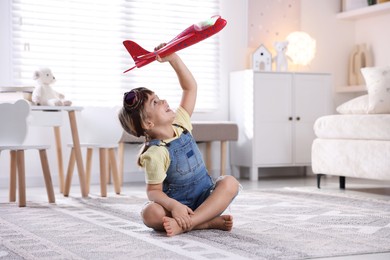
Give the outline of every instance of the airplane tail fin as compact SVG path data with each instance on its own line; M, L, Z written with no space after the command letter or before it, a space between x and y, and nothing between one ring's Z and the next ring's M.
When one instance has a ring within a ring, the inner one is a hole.
M136 43L132 41L128 40L127 40L123 42L123 43L125 47L131 56L135 63L135 66L123 72L125 73L135 68L136 67L138 68L143 66L155 60L153 59L146 59L143 57L148 56L149 53L150 55L150 52L144 49Z

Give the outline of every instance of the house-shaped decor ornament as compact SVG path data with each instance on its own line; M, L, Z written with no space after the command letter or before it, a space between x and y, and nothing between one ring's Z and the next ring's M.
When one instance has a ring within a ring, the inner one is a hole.
M262 43L256 50L253 54L252 59L252 69L255 71L271 71L272 69L272 54L268 50Z

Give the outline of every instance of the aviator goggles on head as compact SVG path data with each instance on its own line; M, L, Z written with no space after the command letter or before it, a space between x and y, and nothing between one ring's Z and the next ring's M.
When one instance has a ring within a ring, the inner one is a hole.
M143 95L142 91L148 90L147 88L141 87L140 88L136 88L131 90L131 91L124 93L124 95L123 104L127 111L132 112L138 110L141 106L143 104L145 95Z

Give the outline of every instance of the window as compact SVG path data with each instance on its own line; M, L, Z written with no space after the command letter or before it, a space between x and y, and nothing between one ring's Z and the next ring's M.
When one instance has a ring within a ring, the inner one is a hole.
M154 62L149 65L124 74L123 72L135 64L122 44L123 40L133 40L147 50L151 50L161 42L167 42L189 26L219 13L219 0L168 0L164 1L150 0L113 0L107 1L85 0L12 0L13 74L15 84L26 85L34 84L32 77L34 71L42 66L51 68L58 81L53 85L58 91L64 93L74 104L83 106L94 105L108 106L121 104L123 93L135 87L143 86L152 89L162 98L166 99L172 107L176 107L180 101L179 87L175 73L168 64L161 64ZM194 75L198 83L198 93L197 112L212 111L219 107L219 38L217 34L189 48L178 51L181 57Z

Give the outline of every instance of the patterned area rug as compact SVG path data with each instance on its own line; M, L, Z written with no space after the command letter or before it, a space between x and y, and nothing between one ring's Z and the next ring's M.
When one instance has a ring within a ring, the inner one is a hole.
M302 259L386 252L390 252L390 202L353 196L340 193L331 194L321 191L307 191L286 188L285 189L254 191L242 191L232 204L228 211L234 216L234 229L230 232L211 230L194 231L171 238L145 227L140 218L139 213L146 200L145 194L141 192L118 196L110 194L108 198L93 196L87 199L77 198L57 198L56 205L28 202L27 208L18 208L16 204L0 203L0 259L69 259L227 259Z

